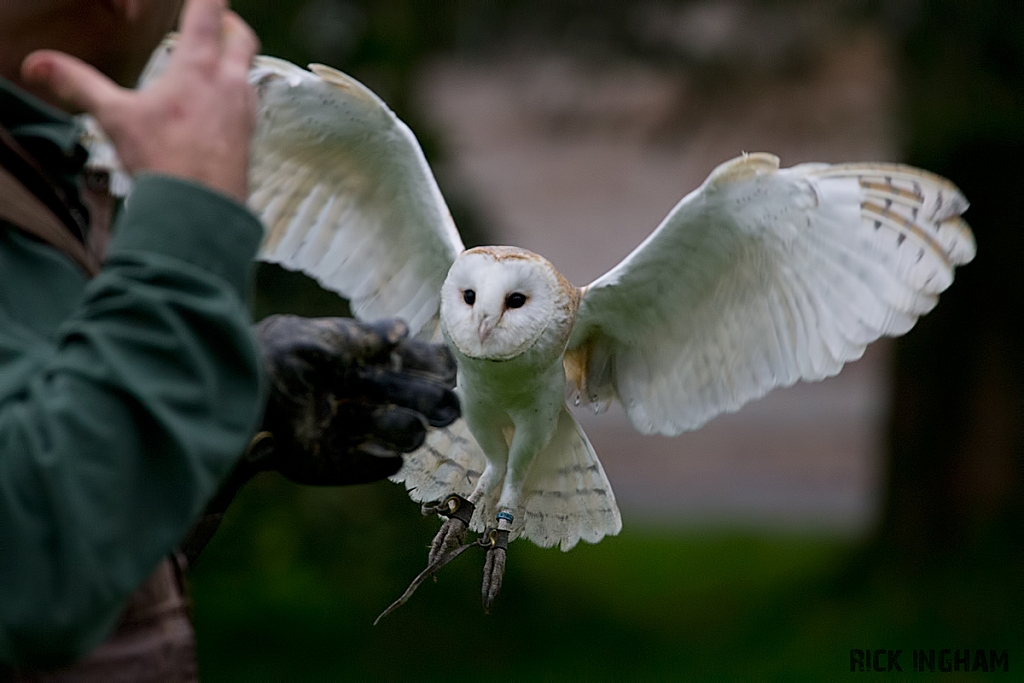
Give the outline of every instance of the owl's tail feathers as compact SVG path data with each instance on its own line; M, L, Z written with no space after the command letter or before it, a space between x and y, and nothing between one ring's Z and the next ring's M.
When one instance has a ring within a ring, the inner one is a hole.
M510 538L524 537L543 547L560 546L562 550L569 550L581 540L596 543L607 535L616 535L621 529L621 518L610 484L589 440L568 409L563 406L554 435L549 443L536 457L524 488L521 506L510 533ZM407 457L404 466L391 480L405 485L413 501L422 502L441 500L454 493L468 498L486 464L485 456L462 419L447 427L430 431L423 447ZM494 524L499 487L493 495L480 500L469 527L477 533Z
M582 540L595 544L607 535L617 535L622 526L620 514L608 479L587 437L568 409L563 406L554 435L549 443L536 457L523 490L519 516L514 523L510 537L522 536L543 547L559 546L565 552ZM491 519L495 511L485 508L483 519Z

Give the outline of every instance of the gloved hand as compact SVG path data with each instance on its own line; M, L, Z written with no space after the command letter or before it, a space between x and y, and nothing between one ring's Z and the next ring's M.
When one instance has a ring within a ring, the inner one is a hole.
M423 444L428 424L437 427L451 424L460 414L458 399L453 392L456 366L446 347L407 338L407 325L396 319L365 323L345 318L312 319L286 315L270 316L255 327L271 379L271 392L262 428L272 435L273 444L256 444L249 457L258 469L275 469L293 481L304 484L335 485L375 481L396 473L402 464L400 453L414 451Z
M375 481L394 474L402 465L401 453L414 451L423 444L428 426L447 426L460 416L459 402L453 391L457 367L447 347L408 338L408 327L398 319L364 323L349 318L306 318L281 314L264 319L255 329L272 385L262 429L180 547L188 565L193 563L219 526L225 511L239 490L256 472L274 469L299 484L340 485Z

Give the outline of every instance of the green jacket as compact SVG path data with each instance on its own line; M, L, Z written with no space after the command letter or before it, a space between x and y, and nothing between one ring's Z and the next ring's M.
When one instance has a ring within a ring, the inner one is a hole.
M184 535L247 444L261 417L267 391L246 305L252 261L263 233L259 222L239 203L184 180L143 174L118 222L101 273L90 282L67 256L0 222L0 662L22 666L53 666L83 655L103 640L133 590ZM71 188L84 159L73 120L0 80L0 120L58 181Z

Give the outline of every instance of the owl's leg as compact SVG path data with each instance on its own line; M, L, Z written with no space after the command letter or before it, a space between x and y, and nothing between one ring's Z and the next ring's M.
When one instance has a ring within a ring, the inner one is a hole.
M524 420L516 422L516 428L509 450L508 460L499 501L495 527L491 534L484 570L482 589L483 609L488 610L500 591L507 559L508 538L516 515L521 513L522 492L531 467L537 454L546 446L554 432L557 421L557 411L553 418L545 420L532 413Z
M476 439L487 459L487 463L468 499L453 494L436 506L424 506L425 513L436 512L448 517L432 542L427 566L412 582L405 592L378 617L375 624L409 600L420 584L472 546L494 547L486 541L494 537L495 531L491 529L470 545L464 542L475 508L487 495L491 495L502 482L508 460L509 448L504 436L504 430L511 426L506 417L488 424L489 429L474 424L467 410L464 414Z
M495 490L502 480L508 455L508 447L501 432L482 432L482 436L476 438L487 456L487 464L468 499L457 504L463 509L450 514L432 541L428 561L432 563L464 543L469 523L476 505Z

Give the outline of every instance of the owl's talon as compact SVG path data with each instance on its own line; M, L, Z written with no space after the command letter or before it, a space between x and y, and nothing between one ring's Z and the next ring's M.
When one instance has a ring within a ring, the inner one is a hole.
M475 546L487 547L489 545L483 535L472 542L461 545L437 557L429 562L427 567L416 576L404 593L383 612L377 618L374 622L375 626L385 617L407 602L426 578L433 575L439 570L468 549Z
M456 494L452 494L439 504L428 507L424 505L424 510L428 510L427 514L434 512L448 518L433 539L428 558L428 564L432 564L436 560L450 552L464 543L470 521L475 510L475 505L468 500Z
M507 551L509 536L508 529L490 529L485 532L483 545L488 548L485 564L482 587L482 600L485 613L489 611L491 605L500 592L507 559Z
M428 565L438 559L464 543L468 528L466 524L457 518L448 518L433 539L428 557Z

